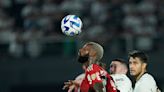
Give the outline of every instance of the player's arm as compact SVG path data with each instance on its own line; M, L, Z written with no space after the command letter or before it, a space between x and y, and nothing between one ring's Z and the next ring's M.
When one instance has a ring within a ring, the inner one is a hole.
M98 82L94 84L93 87L96 92L104 92L103 89L103 83L102 82Z

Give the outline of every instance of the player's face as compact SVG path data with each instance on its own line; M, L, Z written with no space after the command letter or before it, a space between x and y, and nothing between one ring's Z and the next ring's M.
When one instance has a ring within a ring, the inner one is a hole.
M120 74L120 73L122 70L122 66L120 62L116 61L112 61L110 65L110 73L113 74Z
M87 62L88 61L89 61L91 54L91 46L86 44L87 45L85 45L79 50L78 55L78 62L83 63Z
M140 75L142 73L143 69L143 63L142 62L139 58L135 57L137 58L130 57L129 62L130 73L132 76L136 76L136 77Z
M94 63L97 55L96 56L96 52L93 48L92 45L88 44L84 45L79 51L79 56L86 56L87 55L89 63L90 64Z
M85 45L79 50L79 54L80 56L84 56L88 54L89 54L91 47L90 45Z

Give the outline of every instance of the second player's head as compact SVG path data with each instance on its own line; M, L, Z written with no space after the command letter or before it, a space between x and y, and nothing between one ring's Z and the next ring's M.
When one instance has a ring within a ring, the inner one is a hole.
M128 70L127 64L126 64L125 60L121 59L113 59L110 65L110 74L127 74Z

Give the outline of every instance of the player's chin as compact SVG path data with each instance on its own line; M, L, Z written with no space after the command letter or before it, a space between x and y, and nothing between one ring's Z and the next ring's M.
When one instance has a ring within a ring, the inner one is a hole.
M137 74L133 71L130 71L130 75L135 76Z

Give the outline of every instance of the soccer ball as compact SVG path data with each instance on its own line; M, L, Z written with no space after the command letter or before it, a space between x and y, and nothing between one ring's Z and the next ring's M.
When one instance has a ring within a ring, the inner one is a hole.
M61 29L64 34L68 36L72 36L77 35L81 33L82 23L81 19L77 16L75 15L68 15L64 17L61 22Z

